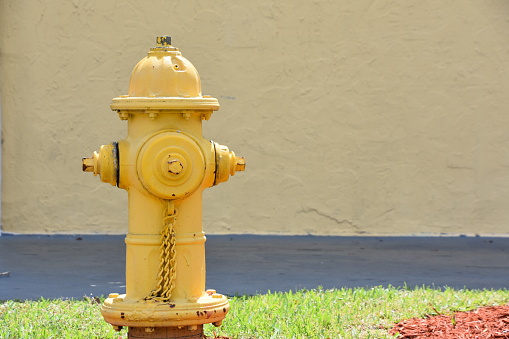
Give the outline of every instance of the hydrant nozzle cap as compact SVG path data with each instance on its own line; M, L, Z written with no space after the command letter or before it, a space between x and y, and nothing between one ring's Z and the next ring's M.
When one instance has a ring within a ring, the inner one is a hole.
M156 43L157 47L162 47L171 46L171 36L158 36L156 39Z

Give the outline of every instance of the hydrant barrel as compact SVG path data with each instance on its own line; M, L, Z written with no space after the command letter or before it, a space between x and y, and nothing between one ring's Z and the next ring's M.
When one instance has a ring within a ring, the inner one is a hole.
M138 332L149 333L165 338L161 333L172 333L171 338L185 337L182 331L190 331L199 338L204 323L220 324L230 308L226 296L205 290L205 237L202 226L202 193L204 189L226 181L237 172L245 170L245 159L236 155L227 147L202 137L202 120L208 120L219 107L217 99L202 94L200 78L196 69L171 42L170 36L157 37L156 44L132 71L128 93L112 100L111 107L128 125L127 137L117 143L102 146L92 157L83 159L83 170L100 176L101 180L126 190L129 196L128 203L129 224L126 239L126 294L111 294L102 305L101 311L105 319L117 329L126 326L130 328L129 337L138 337Z

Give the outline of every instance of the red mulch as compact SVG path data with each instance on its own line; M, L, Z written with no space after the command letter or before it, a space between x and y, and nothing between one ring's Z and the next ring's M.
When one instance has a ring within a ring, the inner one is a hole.
M423 319L412 319L403 321L397 324L388 332L393 335L399 333L398 339L417 339L426 338L430 339L441 338L473 339L504 338L509 338L509 304L503 306L485 307L475 310L467 312L456 312L453 316L441 315L433 316Z

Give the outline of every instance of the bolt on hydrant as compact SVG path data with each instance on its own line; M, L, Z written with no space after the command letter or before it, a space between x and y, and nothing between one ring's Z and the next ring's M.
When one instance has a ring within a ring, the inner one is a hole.
M202 229L202 190L228 180L230 175L245 169L245 158L236 156L227 147L202 138L202 120L208 120L219 107L217 99L202 94L200 79L196 69L171 43L171 37L159 36L155 47L135 67L131 76L128 94L113 99L111 109L128 122L128 136L123 140L103 146L89 158L83 158L83 171L100 175L100 180L128 191L128 232L126 236L126 294L111 293L101 307L102 317L117 330L128 326L128 338L174 338L201 339L203 335L203 324L211 323L219 327L229 309L228 299L214 290L205 290L205 235Z

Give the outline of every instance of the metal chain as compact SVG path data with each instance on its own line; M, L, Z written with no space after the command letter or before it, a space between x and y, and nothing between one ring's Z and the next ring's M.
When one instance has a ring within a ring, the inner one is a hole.
M168 301L170 300L172 291L175 286L176 270L176 240L174 226L177 219L177 211L175 210L173 201L168 201L168 205L165 212L165 216L163 219L163 228L161 234L160 257L160 263L157 281L157 285L156 289L152 291L151 295L146 298L147 300Z

